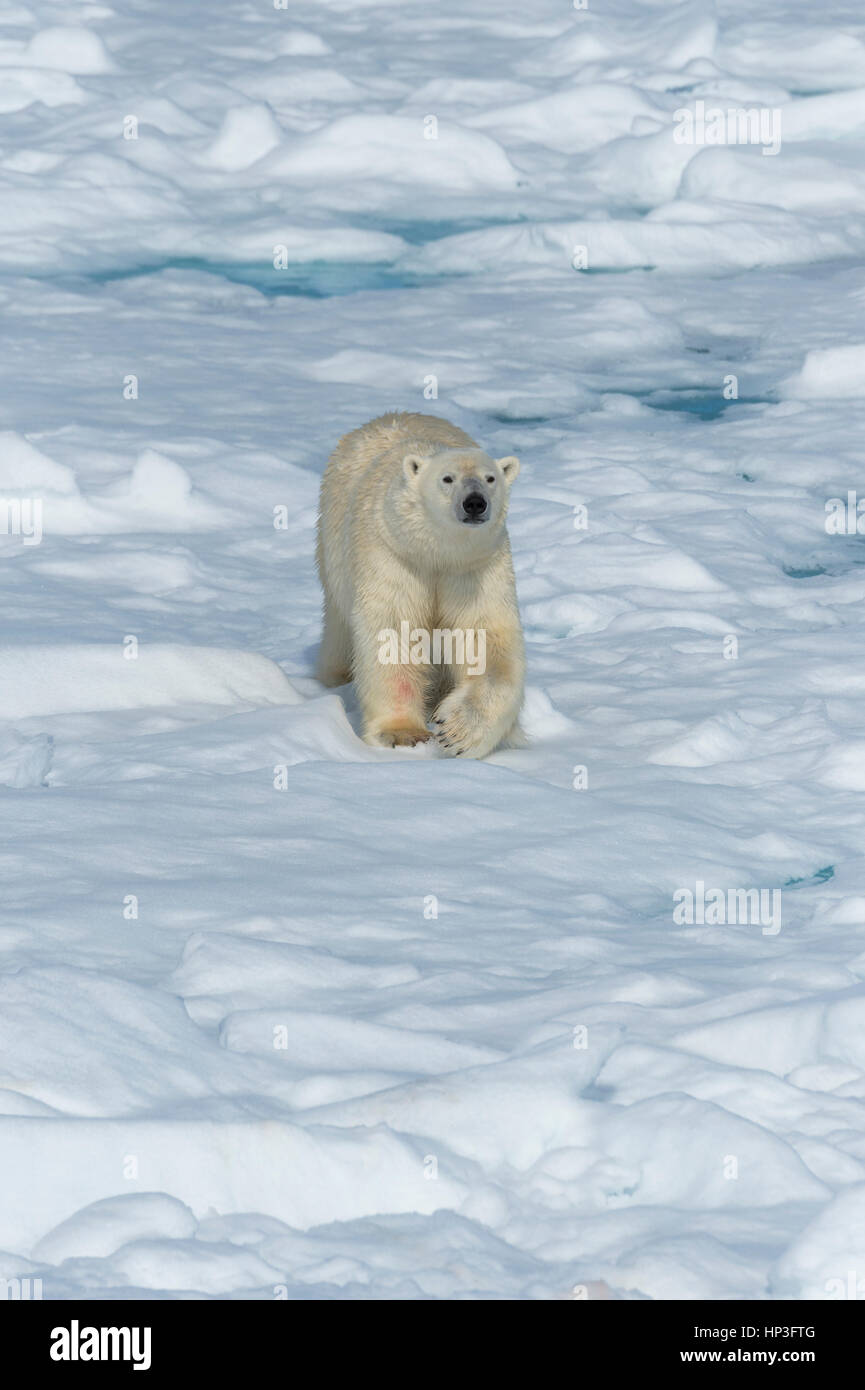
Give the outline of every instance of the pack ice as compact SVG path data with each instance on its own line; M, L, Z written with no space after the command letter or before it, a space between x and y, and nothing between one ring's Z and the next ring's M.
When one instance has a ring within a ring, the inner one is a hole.
M865 423L865 20L846 4L669 3L441 0L420 25L411 5L216 5L104 6L29 1L0 19L0 295L5 350L0 358L0 759L4 884L0 913L0 1276L13 1294L38 1277L45 1296L405 1299L865 1298L865 747L863 427ZM509 522L528 651L527 746L472 763L363 745L350 689L324 693L312 677L320 621L313 538L320 471L340 434L393 407L446 415L497 455L522 456ZM715 108L743 138L690 143ZM747 111L770 112L780 147L765 154Z

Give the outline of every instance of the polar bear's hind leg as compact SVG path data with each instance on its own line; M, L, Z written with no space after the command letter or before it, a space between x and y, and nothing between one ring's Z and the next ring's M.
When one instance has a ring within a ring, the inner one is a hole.
M318 679L325 685L331 687L343 685L352 680L352 641L350 627L339 612L332 598L326 594L325 598L323 635L319 652L317 668Z

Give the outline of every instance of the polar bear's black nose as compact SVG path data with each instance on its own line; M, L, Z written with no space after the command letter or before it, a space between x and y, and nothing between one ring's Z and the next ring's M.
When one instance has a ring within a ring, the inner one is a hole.
M477 521L482 519L487 509L487 500L480 492L475 492L468 495L463 502L463 509L468 519L472 521Z

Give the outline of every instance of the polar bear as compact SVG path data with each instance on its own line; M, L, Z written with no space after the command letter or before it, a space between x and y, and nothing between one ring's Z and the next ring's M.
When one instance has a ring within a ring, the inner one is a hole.
M323 635L318 664L319 679L330 687L354 679L362 713L364 741L379 746L414 745L434 737L446 755L483 757L504 741L521 743L518 718L523 698L525 657L506 522L509 490L520 469L517 457L490 458L464 430L432 415L395 412L380 417L343 436L330 458L322 481L317 556L325 598Z

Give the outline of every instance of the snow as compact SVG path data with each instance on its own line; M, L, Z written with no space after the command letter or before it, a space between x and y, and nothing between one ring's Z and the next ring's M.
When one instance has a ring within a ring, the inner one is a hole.
M205 155L207 162L222 170L231 171L245 169L266 155L280 143L280 129L269 109L261 105L247 105L230 109L225 115L219 135Z
M856 398L865 394L865 344L852 344L839 347L816 349L808 352L801 370L781 385L783 394L794 399L829 398Z
M792 0L757 18L743 0L567 5L445 0L430 10L393 4L65 6L34 0L0 22L0 309L0 553L7 589L0 622L0 758L4 885L0 916L0 1277L40 1276L47 1297L566 1299L582 1284L596 1297L763 1300L865 1298L865 1014L863 540L857 526L864 406L865 21L839 0L814 8ZM321 615L313 546L319 475L340 434L394 407L446 415L495 454L522 457L509 523L528 653L527 744L476 763L362 744L352 690L323 691L312 676ZM676 114L698 106L779 112L781 148L676 141ZM713 893L781 895L780 931L761 918L674 920L675 894ZM852 526L827 527L827 501L852 497Z
M340 117L321 130L294 142L281 154L269 160L268 171L272 178L303 184L310 180L317 185L323 178L337 182L355 179L366 181L372 169L376 178L402 184L439 187L475 193L488 189L508 189L517 186L518 175L499 145L487 136L456 126L447 127L425 142L430 148L418 150L418 120L408 117L379 115Z
M299 698L278 665L258 654L152 643L139 648L134 638L115 647L88 644L7 647L0 649L0 703L6 720L80 712L174 706L192 703L236 706L246 703L256 706L297 702Z
M100 74L112 71L114 65L100 36L86 27L72 26L49 26L36 30L28 40L4 41L0 47L0 66L56 70L69 74Z
M823 1298L828 1283L833 1298L862 1300L865 1289L861 1274L861 1252L865 1238L865 1185L850 1184L812 1220L779 1262L778 1278L789 1290L802 1290L804 1297Z

